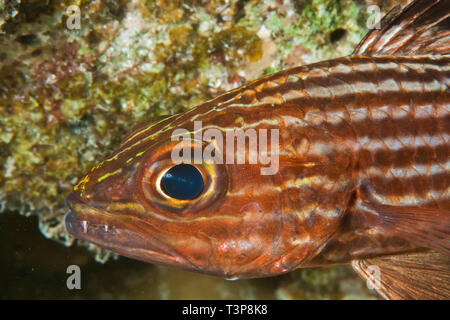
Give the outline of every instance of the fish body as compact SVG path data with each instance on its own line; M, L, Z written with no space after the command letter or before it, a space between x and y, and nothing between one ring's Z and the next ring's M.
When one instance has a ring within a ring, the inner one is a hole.
M71 234L123 255L141 260L229 278L241 278L270 276L309 266L349 263L364 277L370 278L369 266L377 265L382 270L382 286L376 290L386 298L450 298L450 176L449 165L450 103L449 2L416 0L403 11L395 10L382 20L382 29L371 31L351 56L293 68L259 79L180 114L141 123L124 138L118 150L94 168L74 189L66 199L70 211L66 218L66 227ZM214 148L215 161L195 161L191 165L202 177L201 193L191 199L177 199L168 194L165 182L174 165L173 155L180 145L196 152ZM260 158L265 154L265 163L251 163L252 145L244 143L225 149L216 137L226 136L237 129L247 134L246 139L255 139ZM190 134L187 139L174 139L174 133L181 129ZM405 266L414 271L417 279L405 276L399 281L398 274L406 275ZM262 174L261 168L276 169L270 174ZM440 283L430 289L429 282ZM262 141L271 142L262 149Z

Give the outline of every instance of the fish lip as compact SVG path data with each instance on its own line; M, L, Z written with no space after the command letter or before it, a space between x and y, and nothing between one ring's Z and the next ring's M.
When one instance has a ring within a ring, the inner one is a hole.
M64 218L64 224L67 232L76 238L95 244L103 248L134 259L156 264L161 264L193 271L197 271L199 268L181 255L169 251L164 249L162 244L158 244L157 238L153 236L144 239L139 233L121 229L112 223L103 223L105 218L89 211L93 209L100 214L111 215L107 212L97 207L83 202L74 202L74 197L69 195L66 199L66 204L69 209ZM139 247L127 246L127 239L126 235L133 237L139 236L142 241L138 244L145 244ZM107 217L114 219L115 217Z
M127 257L149 263L175 267L183 270L205 274L212 276L229 279L254 278L255 276L244 274L230 270L224 270L220 268L215 268L210 270L206 269L192 261L181 252L165 250L161 245L158 245L158 241L152 240L156 237L150 237L145 243L146 247L130 247L119 241L108 241L107 237L101 235L107 235L107 231L105 231L101 222L102 218L95 214L82 209L85 207L88 208L88 204L77 203L75 207L72 206L70 210L65 214L64 220L67 231L78 239L92 243L106 249ZM88 221L86 228L88 232L83 232L82 221ZM96 208L95 208L96 211L104 211ZM108 232L113 231L112 226Z

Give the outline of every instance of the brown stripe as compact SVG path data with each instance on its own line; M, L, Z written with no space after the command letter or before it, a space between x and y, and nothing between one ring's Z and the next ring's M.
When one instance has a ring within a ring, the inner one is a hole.
M446 172L442 173L425 176L417 176L406 178L389 177L388 172L385 177L373 176L375 177L364 177L362 181L363 184L365 180L370 181L377 194L392 197L403 197L408 196L415 197L419 202L421 197L426 198L426 194L431 191L436 191L443 194L448 192L450 180L450 174Z
M412 146L394 151L393 150L385 149L378 150L374 152L370 152L369 150L363 149L358 152L357 156L359 160L359 169L363 172L366 168L375 166L380 167L387 167L404 168L412 165L413 164L418 164L445 163L450 157L450 147L446 144L432 148L429 146L416 147Z
M408 89L408 83L416 81L423 88L422 82L432 82L436 80L442 81L448 79L449 73L448 66L450 58L432 59L426 59L419 60L412 58L400 58L396 57L388 60L386 58L365 60L361 62L354 58L349 61L345 59L339 59L309 66L291 69L274 77L263 82L258 82L251 85L246 89L255 89L262 88L256 92L256 97L259 101L266 96L272 96L278 93L282 94L292 90L296 90L301 91L307 89L318 90L322 90L326 93L331 91L330 97L340 96L331 90L333 86L348 84L349 89L349 93L356 94L361 90L356 84L360 86L366 83L370 85L380 85L384 81L393 80L399 88ZM345 73L339 72L343 65L348 66L350 71ZM392 67L384 68L381 63L390 63ZM289 79L296 79L299 81L289 81L285 82L286 77ZM303 80L298 74L304 74ZM264 82L271 85L264 86ZM279 83L278 87L272 84ZM342 61L347 62L347 64L342 64ZM284 81L278 81L277 77ZM360 72L361 66L364 66Z
M398 119L394 119L388 115L386 119L375 120L369 119L362 121L353 121L349 123L350 126L358 137L370 137L374 139L393 138L397 137L412 136L419 137L423 135L430 135L428 136L438 135L444 133L450 133L450 113L442 118L436 118L431 115L427 118L414 119L410 116ZM347 138L345 134L348 130L347 125L343 120L341 124L324 123L323 128L330 132L343 138Z

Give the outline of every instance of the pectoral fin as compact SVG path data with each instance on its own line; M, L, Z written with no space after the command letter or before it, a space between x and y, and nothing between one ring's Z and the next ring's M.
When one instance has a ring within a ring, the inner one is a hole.
M411 242L420 247L432 249L450 255L450 211L437 208L426 208L410 206L395 206L379 204L368 201L364 203L366 211L373 214L376 218L375 226L378 228Z
M373 289L386 299L450 299L450 256L433 251L426 251L424 252L383 257L361 260L356 260L352 262L353 269L369 282Z

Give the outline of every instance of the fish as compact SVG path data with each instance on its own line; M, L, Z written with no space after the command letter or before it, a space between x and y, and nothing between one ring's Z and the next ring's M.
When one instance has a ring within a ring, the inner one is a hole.
M385 299L450 299L450 293L450 111L450 2L446 0L415 0L404 8L395 7L381 20L379 28L370 30L351 55L292 68L260 78L179 114L149 119L135 126L123 139L117 150L93 168L74 188L67 197L66 229L73 236L125 256L147 262L233 279L276 276L299 268L348 264Z

